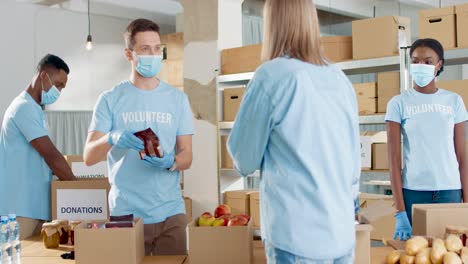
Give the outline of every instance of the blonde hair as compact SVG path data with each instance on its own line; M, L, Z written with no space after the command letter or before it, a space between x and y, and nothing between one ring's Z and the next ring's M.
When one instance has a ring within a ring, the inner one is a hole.
M312 0L266 0L264 10L264 35L262 53L262 61L271 60L284 55L317 65L327 65L326 61L323 56L320 44L320 38L319 23L316 9Z

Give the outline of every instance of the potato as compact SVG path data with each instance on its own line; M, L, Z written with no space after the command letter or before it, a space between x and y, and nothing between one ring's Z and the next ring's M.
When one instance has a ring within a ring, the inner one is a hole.
M431 254L431 248L426 248L417 254L417 255L415 259L415 264L432 264L430 256Z
M394 250L393 251L387 254L386 259L386 264L396 264L400 261L401 253L400 251Z
M459 236L455 235L450 235L446 238L445 243L446 249L450 252L460 253L461 249L463 248L463 244Z
M402 253L400 259L400 264L415 264L415 256L411 256L407 255L404 253Z
M405 247L405 251L407 255L411 256L415 256L424 249L428 247L429 244L427 240L423 237L413 237L406 242Z
M462 248L461 253L461 259L464 264L468 264L468 249L467 247L463 247L465 248Z
M436 239L433 241L431 255L431 260L433 264L442 264L443 262L443 258L444 256L447 252L444 241L441 239Z
M443 261L444 264L462 264L462 262L458 255L456 253L452 252L449 252L445 254Z

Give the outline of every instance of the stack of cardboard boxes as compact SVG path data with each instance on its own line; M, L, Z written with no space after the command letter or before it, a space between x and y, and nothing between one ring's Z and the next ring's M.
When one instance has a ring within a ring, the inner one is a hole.
M361 138L360 136L361 144L361 169L366 170L388 170L389 168L388 164L387 141L387 133L384 131L375 132L373 131L367 131L365 132L361 132Z

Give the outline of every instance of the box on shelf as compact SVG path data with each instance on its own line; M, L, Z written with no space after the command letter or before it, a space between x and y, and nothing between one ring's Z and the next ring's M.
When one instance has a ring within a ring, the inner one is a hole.
M223 120L226 121L234 121L239 110L240 105L245 91L245 87L237 87L239 88L234 88L224 89L223 101Z
M163 61L163 65L161 69L161 71L158 76L161 80L166 82L171 85L175 87L182 87L184 84L183 69L183 65L184 61L181 59L168 59Z
M74 247L75 253L75 262L78 264L87 264L91 263L110 264L118 263L135 264L140 264L143 259L145 254L144 243L144 228L143 219L139 218L135 220L134 228L117 228L95 229L87 229L87 222L80 224L75 230L75 243ZM104 223L107 221L90 221L94 222Z
M241 263L250 264L253 260L253 237L252 222L251 220L247 226L223 226L215 227L211 226L205 227L197 225L198 218L190 223L188 228L189 252L190 263L195 264L203 263L210 264L216 264L220 263L229 264L236 264Z
M192 220L192 199L188 197L184 197L184 201L186 210L186 214L188 222L191 222Z
M388 158L388 148L386 143L375 143L373 144L372 145L372 169L375 170L387 170L389 169Z
M236 190L234 191L226 191L223 196L224 196L224 204L226 204L230 206L232 210L232 215L245 214L250 215L250 194L253 190Z
M253 191L249 193L250 203L250 214L253 220L253 226L256 228L260 228L261 219L260 216L260 196L258 191Z
M385 16L381 17L352 21L352 37L353 59L357 60L362 59L376 58L399 55L399 46L407 46L411 44L410 18L395 16ZM402 35L401 43L399 43L399 35Z
M388 102L396 95L400 94L400 72L384 72L382 73L378 73L377 76L378 81L377 82L377 113L385 113L387 106Z
M431 38L436 39L443 45L444 49L452 49L456 47L456 32L455 9L454 5L449 7L439 8L424 10L419 10L419 34L420 38Z
M101 178L108 177L107 161L103 160L94 165L90 166L86 166L83 159L83 156L79 155L65 155L64 157L68 164L72 170L73 174L78 178Z
M74 181L52 181L51 186L51 207L52 219L77 220L103 220L108 219L109 215L108 198L108 194L110 189L110 185L107 178L103 178L99 179L86 179Z
M228 136L221 136L221 168L226 169L232 169L234 168L232 159L227 150L227 145Z
M359 213L359 217L362 222L368 223L372 225L373 229L370 235L370 239L375 240L388 240L393 238L393 234L395 223L394 215L395 211L393 207L393 196L375 194L361 193L359 197L361 208Z
M465 104L465 107L468 107L468 78L467 80L463 80L443 81L437 81L436 86L439 88L454 92L461 96Z
M358 103L358 108L359 114L363 115L368 114L374 114L376 113L377 103L377 92L376 83L360 83L358 84L353 84L355 90Z
M258 44L254 45L240 47L236 48L221 50L221 75L232 74L250 72L254 72L261 63L261 57L262 45Z
M165 35L161 35L161 43L166 45L167 60L179 60L183 59L184 51L184 33L180 32L176 33L168 34Z
M457 5L455 8L457 22L457 47L462 48L468 48L468 30L466 30L466 25L468 25L468 4L465 4L461 5Z
M413 215L413 235L424 235L443 238L445 233L445 228L450 225L455 226L463 226L468 228L468 204L464 203L460 203L458 204L415 204L412 209Z
M353 60L352 53L352 36L325 36L320 38L321 43L324 54L327 59L333 62L337 62L349 60Z
M355 255L355 259L354 263L365 264L370 264L371 262L371 258L370 251L371 249L370 234L372 230L372 226L368 224L358 224L360 225L356 225L356 240Z
M377 131L379 132L371 131L364 131L366 132L361 132L360 138L361 146L361 168L364 169L371 169L372 167L372 144L375 143L383 143L387 142L387 135L385 131Z

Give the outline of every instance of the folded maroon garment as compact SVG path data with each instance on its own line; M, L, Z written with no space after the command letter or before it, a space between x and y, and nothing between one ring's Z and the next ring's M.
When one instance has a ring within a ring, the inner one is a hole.
M158 137L157 136L152 130L153 129L149 128L148 129L140 131L134 133L135 136L139 138L144 142L144 146L145 148L144 150L140 152L140 159L144 159L145 155L152 157L157 157L161 158L163 154L162 147L160 146L160 142Z

